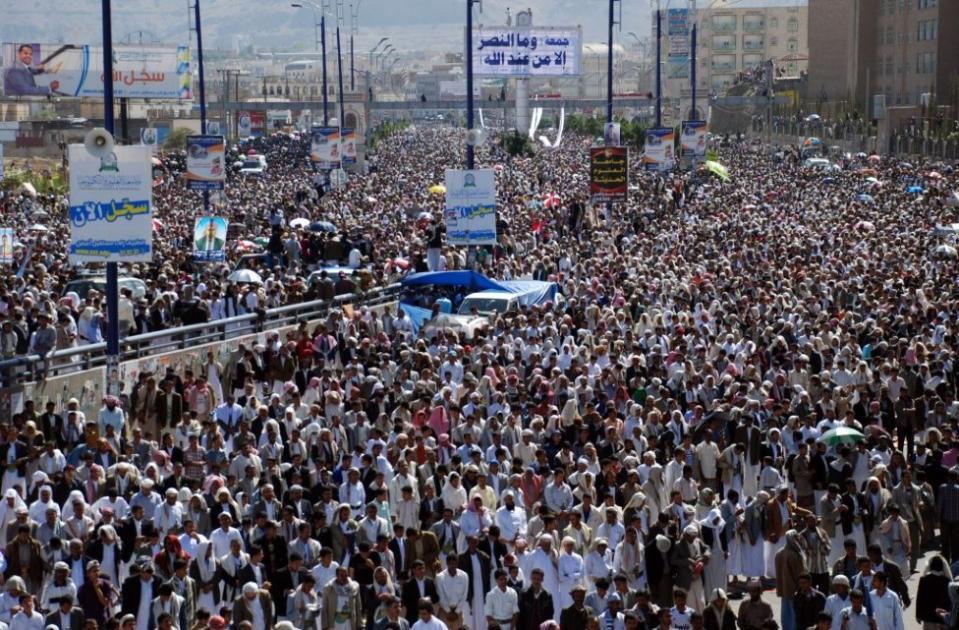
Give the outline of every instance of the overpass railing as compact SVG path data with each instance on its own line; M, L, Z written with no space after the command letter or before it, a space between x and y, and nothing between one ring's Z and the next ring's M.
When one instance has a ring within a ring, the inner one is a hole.
M372 289L362 294L344 294L329 300L320 300L287 305L257 313L250 313L230 318L125 337L120 342L120 362L177 351L238 337L286 327L323 318L346 305L353 305L358 308L380 306L397 300L402 286L398 283ZM0 386L7 386L49 378L76 371L107 366L106 342L53 351L44 357L36 354L23 355L0 361Z

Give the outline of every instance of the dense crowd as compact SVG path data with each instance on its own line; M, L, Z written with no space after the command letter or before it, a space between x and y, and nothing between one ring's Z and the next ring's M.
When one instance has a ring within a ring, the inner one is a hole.
M414 630L586 627L594 630L709 629L901 629L910 600L907 583L927 550L914 615L927 628L953 627L959 619L959 587L949 566L959 555L956 253L949 236L956 176L951 166L846 156L835 172L805 168L797 150L716 139L721 159L733 176L725 183L699 171L662 177L633 164L629 202L606 207L588 203L588 139L568 136L557 150L510 157L495 142L478 151L478 163L497 170L499 245L473 252L446 246L439 228L443 197L428 190L463 160L462 134L454 129L409 130L381 141L366 173L336 191L316 186L303 144L282 135L255 143L272 164L266 179L231 179L225 210L252 235L283 232L290 238L336 240L289 228L292 217L333 222L339 239L367 243L359 258L381 282L411 270L475 268L492 278L552 280L566 300L498 315L471 337L438 326L416 332L404 314L361 308L236 351L196 369L141 375L120 399L107 396L98 414L27 401L0 429L4 593L0 597L0 621L14 628L235 629ZM176 180L158 186L157 261L130 271L147 282L154 302L205 301L212 315L227 268L194 266L186 246L195 200ZM36 236L24 277L5 277L3 340L69 322L81 309L59 290L72 272L63 261L63 229ZM255 303L289 300L313 260L301 243L299 257L278 251ZM99 310L100 296L75 296L81 307ZM775 612L762 594L773 587L782 604ZM4 200L5 218L27 202ZM559 194L562 203L543 208L546 193Z

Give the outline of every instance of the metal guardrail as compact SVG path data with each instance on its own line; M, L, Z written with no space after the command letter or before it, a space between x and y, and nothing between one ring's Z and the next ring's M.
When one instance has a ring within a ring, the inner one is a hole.
M132 360L226 340L321 318L349 303L358 307L383 305L397 299L402 285L396 284L375 288L362 294L344 294L329 300L321 300L287 305L267 310L264 317L254 313L209 322L126 337L120 340L120 362ZM44 358L35 354L16 357L0 361L0 384L24 383L36 379L38 368L42 368L46 378L107 365L106 343L97 343L52 352Z

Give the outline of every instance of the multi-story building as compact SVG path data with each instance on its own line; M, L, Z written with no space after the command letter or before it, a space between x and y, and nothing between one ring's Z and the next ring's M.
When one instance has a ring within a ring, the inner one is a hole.
M959 24L959 3L954 0L810 0L810 44L809 97L819 101L845 101L862 112L874 95L885 95L886 105L954 105L959 98L959 45L949 37L948 27Z
M697 88L719 94L723 93L744 74L759 68L766 62L772 60L778 76L796 77L806 70L808 59L808 24L809 8L806 0L721 0L712 2L700 0L700 7L697 11L698 36L697 51Z

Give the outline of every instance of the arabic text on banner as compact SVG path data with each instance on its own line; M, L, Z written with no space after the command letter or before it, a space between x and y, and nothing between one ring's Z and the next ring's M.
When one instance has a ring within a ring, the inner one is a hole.
M590 148L590 188L591 200L595 203L626 201L628 193L628 147L621 147L607 146Z
M152 186L150 148L142 145L116 146L112 155L102 159L94 157L81 144L73 144L69 146L70 172L70 207L69 211L71 231L68 253L70 263L97 262L144 262L152 259Z
M351 165L356 163L357 159L356 144L355 140L356 136L355 129L343 128L341 135L341 153L343 165Z
M688 9L682 8L672 8L668 10L667 25L668 50L669 54L689 53L690 42L689 37L690 32L689 28L689 13Z
M225 217L201 217L196 219L194 231L194 260L208 262L220 262L225 260L225 251L228 223Z
M473 44L472 52L474 73L481 76L576 76L580 73L581 34L578 28L510 27L500 29L486 27L474 30L472 38Z
M4 144L0 143L0 179L1 181L4 177L4 167L3 160L4 152L3 145Z
M447 241L452 245L492 245L496 243L496 192L494 171L490 169L460 170L447 169L445 173L446 196L444 213Z
M340 133L339 127L313 127L312 134L310 157L312 162L316 163L321 170L332 170L340 167L341 160Z
M674 151L674 132L672 128L647 128L644 151L644 162L650 170L666 171L672 169L675 160Z
M680 140L683 157L689 158L695 160L699 160L705 157L706 149L706 141L707 125L706 121L683 121L681 125L681 135Z
M82 44L46 44L27 42L7 42L0 45L0 57L3 61L3 95L9 96L103 97L102 48ZM178 100L192 100L192 81L190 49L186 46L150 46L116 45L114 49L114 63L113 76L115 96L119 98L148 98Z
M14 236L14 232L12 227L0 227L0 264L13 264L14 260L13 256Z
M187 169L186 176L188 188L192 190L223 190L225 179L225 142L223 136L205 135L190 135L187 139Z

